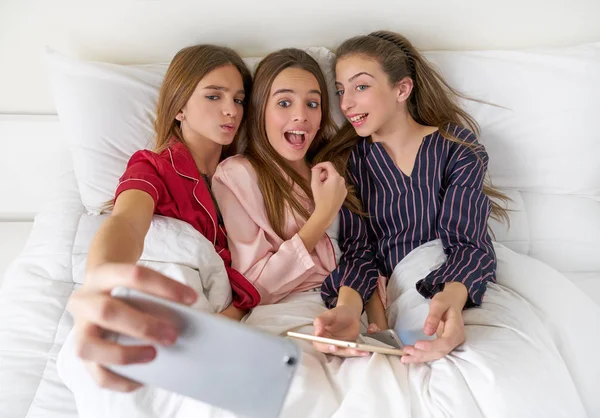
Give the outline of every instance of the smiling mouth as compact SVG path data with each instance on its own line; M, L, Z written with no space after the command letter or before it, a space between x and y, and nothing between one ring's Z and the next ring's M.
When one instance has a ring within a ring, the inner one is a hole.
M295 147L299 147L303 145L306 141L307 132L303 131L296 130L293 130L289 131L285 131L284 136L288 143L289 143Z
M351 123L358 123L364 120L368 115L368 113L362 113L364 114L359 114L354 116L350 118L349 119Z

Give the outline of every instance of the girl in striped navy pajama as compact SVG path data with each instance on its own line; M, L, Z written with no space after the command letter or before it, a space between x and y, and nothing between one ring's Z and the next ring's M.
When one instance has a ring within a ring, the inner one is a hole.
M364 217L342 208L340 219L340 242L343 253L339 266L323 283L322 296L329 310L315 320L315 335L354 340L360 315L364 306L371 322L370 330L388 327L385 311L385 282L380 275L389 279L396 265L415 248L437 239L441 240L447 258L444 264L416 283L417 290L423 297L432 299L423 326L423 338L405 348L404 363L431 361L443 357L464 341L462 309L480 305L488 282L495 281L496 257L486 225L490 214L506 219L506 212L488 198L504 196L485 184L488 156L483 146L477 142L478 123L456 104L460 94L453 90L411 44L404 37L391 32L380 31L346 40L337 50L336 85L342 110L348 121L320 157L331 161L354 184L363 204ZM314 344L321 351L347 355L356 353L330 346Z

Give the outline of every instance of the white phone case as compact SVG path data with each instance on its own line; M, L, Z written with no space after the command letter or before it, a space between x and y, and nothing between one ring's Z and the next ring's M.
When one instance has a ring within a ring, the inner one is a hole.
M128 365L113 365L109 368L116 373L142 383L175 392L247 417L278 417L300 360L301 350L290 340L272 335L216 315L197 311L185 306L131 289L117 286L111 293L113 297L121 299L139 310L170 319L178 326L180 333L176 343L169 347L156 345L157 357L151 363ZM149 343L119 334L112 334L110 338L124 345L146 345Z

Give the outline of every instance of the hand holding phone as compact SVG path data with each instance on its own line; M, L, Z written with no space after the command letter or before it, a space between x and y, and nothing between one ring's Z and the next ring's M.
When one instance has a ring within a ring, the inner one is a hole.
M171 346L156 345L157 357L149 363L107 366L113 372L133 380L181 394L247 417L277 417L281 409L300 360L301 351L293 342L210 313L199 312L184 305L158 298L133 289L118 287L113 289L111 295L129 304L139 310L169 320L177 326L180 332L177 341ZM138 345L146 343L131 337L119 334L112 334L108 337L122 345Z
M367 352L378 353L399 356L405 355L402 349L402 344L393 330L386 330L373 334L361 334L356 341L347 341L310 335L296 332L288 332L287 335L293 338L333 345L338 347L349 348Z

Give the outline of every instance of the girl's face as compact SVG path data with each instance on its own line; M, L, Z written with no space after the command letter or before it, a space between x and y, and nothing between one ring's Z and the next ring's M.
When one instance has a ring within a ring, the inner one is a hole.
M351 55L341 58L336 65L336 90L339 97L341 109L347 119L353 126L360 137L367 137L378 132L396 117L400 103L407 99L400 100L400 92L398 87L390 85L388 76L383 70L378 62L371 58L361 55Z
M320 127L322 117L321 100L321 92L316 77L308 71L297 68L287 68L277 75L272 84L265 110L265 127L269 142L278 154L291 163L303 160L310 146Z
M234 65L226 65L214 69L205 75L199 82L190 98L175 118L180 120L183 133L186 138L203 138L220 145L229 145L233 141L242 119L244 110L243 106L245 95L242 76Z

